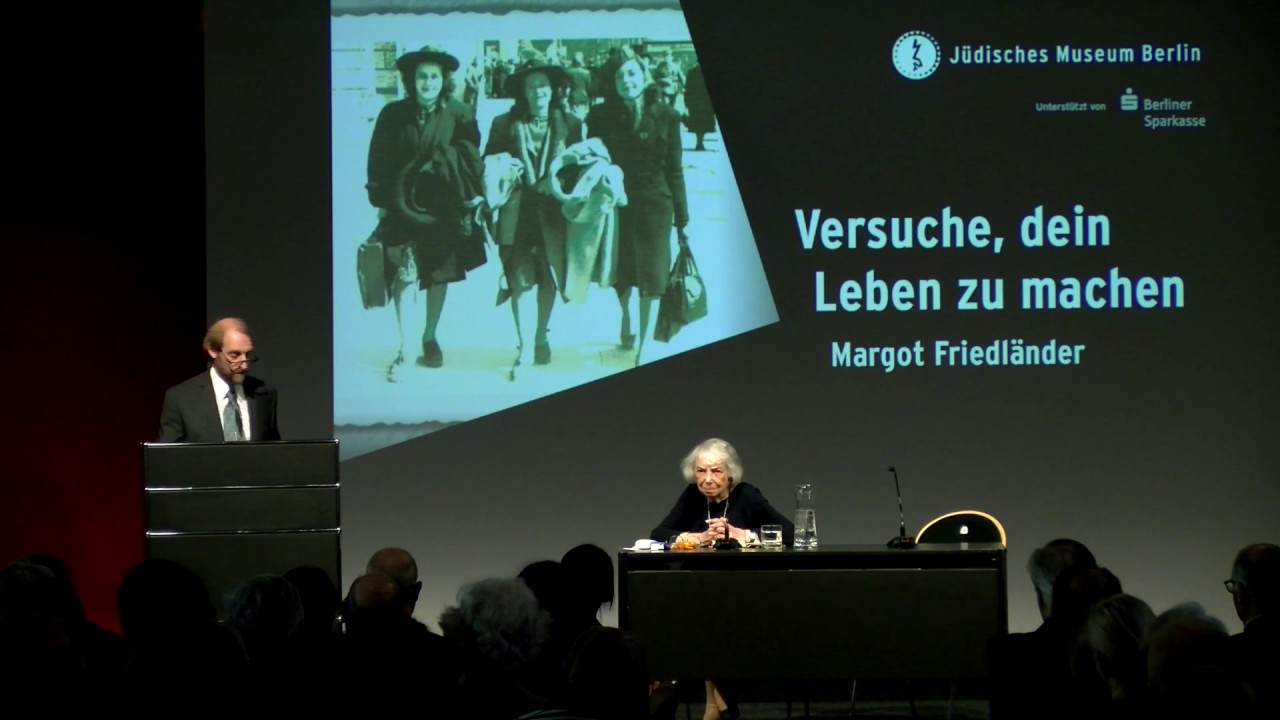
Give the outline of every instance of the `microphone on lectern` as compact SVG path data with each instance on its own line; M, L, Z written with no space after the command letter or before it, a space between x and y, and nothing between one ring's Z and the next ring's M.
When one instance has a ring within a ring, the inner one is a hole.
M895 482L895 488L897 492L900 515L900 534L887 543L888 548L903 549L915 547L916 543L914 537L906 536L905 515L903 511L902 498L897 470L895 466L890 466L887 470L893 474Z

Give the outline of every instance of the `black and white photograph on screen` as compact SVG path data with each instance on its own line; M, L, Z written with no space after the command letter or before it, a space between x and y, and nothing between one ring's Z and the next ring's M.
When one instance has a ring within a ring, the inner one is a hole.
M334 426L346 459L591 382L775 323L778 316L684 17L677 3L503 3L505 12L479 12L452 2L421 2L389 14L373 3L331 3L332 101Z

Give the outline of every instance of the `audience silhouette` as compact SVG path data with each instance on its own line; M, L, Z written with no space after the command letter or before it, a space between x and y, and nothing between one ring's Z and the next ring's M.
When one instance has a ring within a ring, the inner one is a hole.
M464 586L440 618L440 635L413 617L423 585L412 553L394 546L376 551L343 600L327 571L311 566L247 578L226 595L226 619L219 622L204 581L174 560L147 559L128 570L119 588L119 618L123 637L87 621L66 564L56 556L33 554L0 570L0 678L11 687L45 692L66 708L86 699L85 706L166 707L202 712L262 708L320 711L365 706L370 688L414 689L409 706L429 716L506 720L640 720L673 716L670 689L651 677L644 648L624 631L602 625L599 612L613 603L616 579L611 554L596 545L581 543L556 560L531 561L513 578L489 578ZM1275 717L1279 676L1275 621L1280 593L1280 546L1249 544L1236 554L1226 586L1244 630L1233 635L1198 603L1181 603L1157 615L1143 599L1123 593L1121 581L1080 541L1061 537L1032 552L1027 568L1043 623L1035 631L992 638L990 653L990 718L1052 718Z

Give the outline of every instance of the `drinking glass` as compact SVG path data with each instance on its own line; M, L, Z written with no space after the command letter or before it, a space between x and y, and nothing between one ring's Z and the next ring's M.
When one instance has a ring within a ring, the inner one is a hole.
M783 527L779 524L766 524L761 527L760 538L761 544L767 548L780 548L783 544Z

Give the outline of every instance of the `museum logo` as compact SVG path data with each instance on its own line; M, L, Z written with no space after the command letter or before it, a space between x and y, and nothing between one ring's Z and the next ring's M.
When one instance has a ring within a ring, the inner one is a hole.
M1184 42L1168 44L1146 43L1110 46L1081 46L1066 44L1040 47L1018 43L1001 45L986 43L959 44L949 47L945 53L940 43L929 33L917 29L903 33L893 44L891 58L894 68L908 80L921 80L933 75L944 61L949 65L974 67L1048 65L1086 66L1109 65L1172 65L1203 63L1203 48Z
M941 47L931 35L922 31L914 30L905 33L898 38L893 47L892 54L893 65L901 75L911 80L921 80L933 74L939 66L941 59Z

